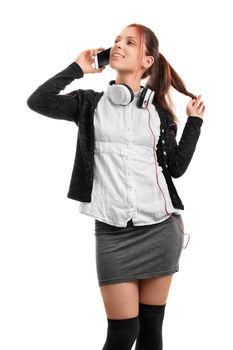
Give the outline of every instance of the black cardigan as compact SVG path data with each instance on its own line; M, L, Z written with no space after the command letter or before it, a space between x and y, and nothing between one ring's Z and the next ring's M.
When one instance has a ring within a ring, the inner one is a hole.
M27 100L28 107L34 111L48 117L75 122L78 128L76 150L72 174L69 189L66 197L83 202L91 202L91 196L93 184L94 146L94 112L99 100L104 92L98 92L91 89L78 89L66 94L60 94L58 93L74 80L82 78L84 74L81 68L76 62L72 62L68 67L46 81L41 85L31 94ZM160 132L160 137L158 141L156 153L158 162L161 167L167 183L173 206L178 209L184 209L184 206L178 194L173 182L172 177L177 178L184 174L193 156L200 133L203 119L196 116L188 116L178 145L176 140L177 126L173 121L171 115L164 109L155 104L161 121Z

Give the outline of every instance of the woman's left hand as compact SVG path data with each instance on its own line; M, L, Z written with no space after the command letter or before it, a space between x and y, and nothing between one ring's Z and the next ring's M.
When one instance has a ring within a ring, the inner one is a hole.
M203 101L200 102L201 96L202 95L198 95L198 96L190 101L189 102L186 108L186 112L188 116L196 116L202 118L205 111L205 106Z

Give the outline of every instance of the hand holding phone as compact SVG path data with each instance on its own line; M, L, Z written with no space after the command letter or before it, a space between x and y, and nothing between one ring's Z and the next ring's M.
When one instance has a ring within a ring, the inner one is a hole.
M96 55L98 51L104 51L105 49L101 47L99 48L86 50L80 53L78 57L76 58L75 62L80 65L80 66L84 73L98 73L102 72L105 68L105 66L95 68L91 65L95 62L94 61L93 57L97 57L94 55Z

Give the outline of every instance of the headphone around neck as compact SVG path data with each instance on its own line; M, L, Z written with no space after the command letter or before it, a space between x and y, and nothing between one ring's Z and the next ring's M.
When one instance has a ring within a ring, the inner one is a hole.
M131 87L126 84L115 84L115 80L114 80L109 81L107 92L111 100L111 101L117 105L127 105L131 103L134 99L134 93ZM139 97L137 101L137 107L140 108L147 108L147 107L153 100L155 92L151 90L148 88L141 86L142 90L140 92Z

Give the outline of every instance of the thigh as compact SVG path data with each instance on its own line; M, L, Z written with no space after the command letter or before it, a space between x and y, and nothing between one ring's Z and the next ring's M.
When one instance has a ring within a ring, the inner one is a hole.
M122 319L134 317L138 316L138 306L139 300L138 285L138 281L136 280L134 281L119 283L108 284L100 286L100 289L104 304L106 312L108 318L113 319Z
M171 274L167 276L156 277L140 280L139 281L139 302L146 304L159 305L163 305L166 303L169 291L173 276L173 274Z

